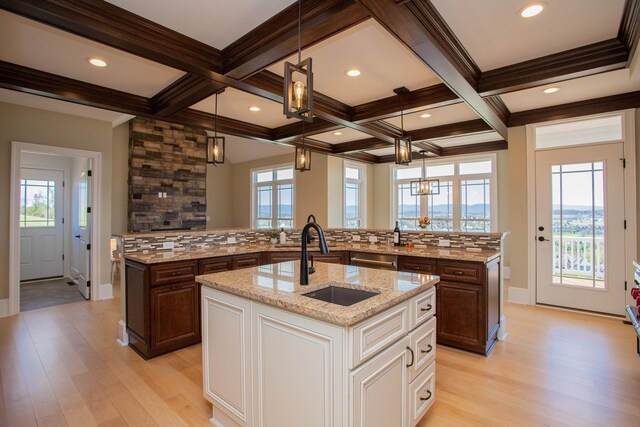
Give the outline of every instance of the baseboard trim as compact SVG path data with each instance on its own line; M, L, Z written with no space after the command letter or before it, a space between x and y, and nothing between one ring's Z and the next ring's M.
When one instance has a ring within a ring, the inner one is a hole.
M10 314L10 307L9 300L8 298L6 299L1 299L0 302L0 318L9 316Z
M120 320L118 325L119 329L119 337L117 341L120 346L127 346L129 343L129 338L127 330L125 321L124 320Z
M102 300L113 299L113 288L112 284L108 283L110 284L101 284L99 290L99 300Z
M512 303L530 305L530 293L528 288L508 287L508 301Z

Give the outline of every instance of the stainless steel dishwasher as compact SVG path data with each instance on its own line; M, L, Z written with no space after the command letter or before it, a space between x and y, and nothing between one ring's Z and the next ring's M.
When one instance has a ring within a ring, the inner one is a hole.
M350 257L350 265L389 270L397 270L398 262L398 257L394 255L370 253L364 252L353 252L352 250Z

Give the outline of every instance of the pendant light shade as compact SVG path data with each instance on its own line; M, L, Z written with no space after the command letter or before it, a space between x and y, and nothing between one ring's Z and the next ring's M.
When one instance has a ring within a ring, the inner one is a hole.
M409 93L409 90L405 87L401 87L393 90L400 97L401 117L401 130L402 136L395 138L395 163L401 165L407 165L411 163L412 157L411 137L409 135L405 135L404 128L403 113L403 95Z
M206 140L207 141L206 152L206 162L213 165L217 167L219 164L223 164L225 159L225 136L217 136L217 113L218 97L218 92L215 95L215 103L214 126L214 136L208 136Z
M216 165L224 163L225 157L225 137L221 136L207 136L207 163Z
M311 153L309 149L304 146L300 147L296 147L295 152L295 169L301 171L299 172L309 171L311 167Z
M422 178L415 181L410 182L411 196L438 195L440 192L440 186L439 179L434 179L430 180L426 178L427 174L425 162L427 152L423 150L419 152L422 156Z
M285 62L284 77L284 100L283 107L285 116L289 118L295 118L309 122L313 122L313 83L312 58L308 58L303 61L301 58L301 0L298 0L298 63L294 64L289 62Z

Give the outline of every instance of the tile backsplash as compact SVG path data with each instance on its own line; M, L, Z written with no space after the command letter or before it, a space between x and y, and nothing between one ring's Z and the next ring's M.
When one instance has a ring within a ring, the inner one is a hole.
M266 243L270 241L268 230L242 229L244 230L200 231L190 231L186 232L174 231L162 233L155 233L127 234L123 236L124 253L131 253L145 251L166 251L226 245L240 245ZM425 231L402 231L402 243L412 242L416 245L437 246L443 240L449 240L449 247L476 250L500 251L502 233L437 232ZM354 236L358 236L361 242L369 242L369 236L376 236L379 244L386 245L393 241L393 232L385 230L353 229L326 229L325 234L328 243L348 243L354 241ZM286 230L288 243L300 244L301 236L301 230ZM174 242L174 249L163 249L164 242ZM235 239L235 243L227 243L230 238Z

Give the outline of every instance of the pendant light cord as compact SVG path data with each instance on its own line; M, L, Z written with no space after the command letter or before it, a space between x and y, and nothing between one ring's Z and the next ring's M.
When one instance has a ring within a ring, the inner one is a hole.
M302 63L301 62L301 1L303 0L299 0L298 3L299 8L298 13L298 64Z
M217 116L218 98L218 93L216 93L215 96L215 105L214 124L214 138L217 138Z

